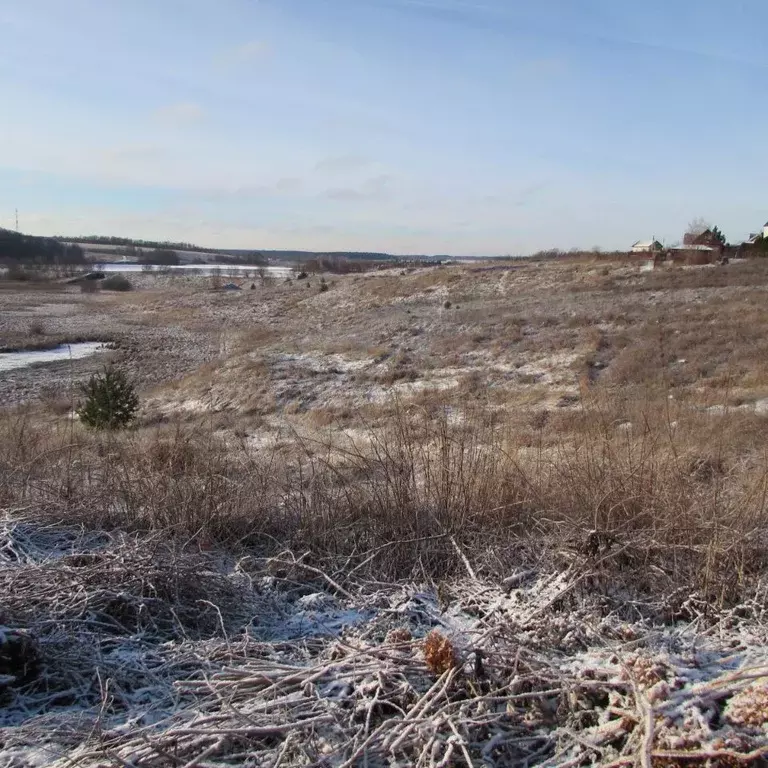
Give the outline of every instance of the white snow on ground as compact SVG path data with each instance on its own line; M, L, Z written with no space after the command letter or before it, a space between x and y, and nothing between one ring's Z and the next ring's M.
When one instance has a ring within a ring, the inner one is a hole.
M154 538L83 532L74 527L46 526L8 517L0 533L0 585L4 593L1 645L0 767L76 766L371 765L632 765L636 760L673 761L676 755L723 755L738 762L768 745L768 629L764 586L750 601L718 614L693 594L673 603L680 618L663 621L643 616L637 601L608 598L584 581L588 571L574 567L553 574L521 569L502 583L463 576L441 586L365 582L291 558L226 557ZM28 637L27 667L10 657L10 642Z
M373 359L349 359L340 354L304 353L293 354L282 353L276 357L276 364L291 364L308 366L318 371L325 372L339 371L344 372L353 372L365 368L373 363Z

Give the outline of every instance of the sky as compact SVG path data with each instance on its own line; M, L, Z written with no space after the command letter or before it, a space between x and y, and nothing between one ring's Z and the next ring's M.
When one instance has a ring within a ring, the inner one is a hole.
M20 230L37 234L99 234L193 242L206 247L376 251L470 255L523 254L546 248L624 248L640 238L678 242L691 219L709 219L736 243L768 220L768 42L768 4L763 0L390 0L31 0L0 0L0 227L14 228L14 210L18 208Z

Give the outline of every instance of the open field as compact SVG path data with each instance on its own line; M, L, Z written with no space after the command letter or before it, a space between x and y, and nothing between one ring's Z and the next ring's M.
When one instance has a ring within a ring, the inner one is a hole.
M255 765L761 765L768 739L767 569L768 261L647 270L643 261L593 259L468 265L361 274L287 281L257 280L253 290L222 292L208 278L136 274L132 292L88 294L60 285L0 286L0 347L16 348L76 339L109 341L113 348L90 359L14 371L0 379L0 500L0 577L6 584L0 666L7 705L2 720L3 764L172 766ZM138 384L142 405L137 428L118 434L89 433L71 415L80 383L109 358L125 368Z

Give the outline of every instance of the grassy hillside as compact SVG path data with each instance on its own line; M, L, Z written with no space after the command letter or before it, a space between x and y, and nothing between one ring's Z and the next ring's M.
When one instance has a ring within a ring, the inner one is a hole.
M70 415L80 396L76 383L94 367L86 361L14 372L0 386L0 584L5 586L0 661L2 764L73 766L398 765L697 766L760 765L768 750L768 628L764 615L768 568L768 348L766 343L768 262L758 259L722 266L648 268L644 259L577 258L408 269L290 280L251 277L247 290L226 293L207 277L137 273L130 294L89 296L61 286L47 294L24 289L5 291L0 336L21 333L45 312L47 334L97 330L116 343L106 354L138 384L142 406L136 427L120 433L91 432Z

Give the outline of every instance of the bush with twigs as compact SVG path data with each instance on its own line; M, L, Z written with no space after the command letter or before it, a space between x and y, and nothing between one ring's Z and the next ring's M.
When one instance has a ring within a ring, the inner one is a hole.
M129 280L122 275L114 275L102 280L102 290L120 292L127 292L132 290L133 286Z

